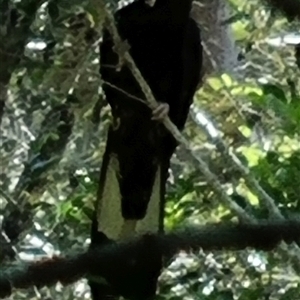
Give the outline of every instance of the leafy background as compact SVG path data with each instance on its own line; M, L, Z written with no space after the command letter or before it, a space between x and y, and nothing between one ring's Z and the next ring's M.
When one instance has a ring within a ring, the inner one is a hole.
M0 199L1 241L0 258L2 263L12 260L31 260L79 249L88 245L90 220L97 188L97 183L110 115L100 87L98 42L102 36L98 25L102 17L94 1L66 1L62 0L40 1L26 0L18 1L0 0L0 116L1 122ZM195 153L202 156L232 199L257 218L267 217L267 211L255 193L247 185L245 179L224 154L224 145L236 153L262 187L274 200L284 216L293 217L299 213L300 161L299 139L300 121L299 71L300 57L297 49L299 22L291 22L257 0L231 0L231 18L226 21L232 24L234 38L239 48L238 69L233 72L207 74L204 84L198 92L184 134L190 142ZM267 253L249 250L237 252L228 251L180 253L162 273L158 299L298 299L300 294L298 264L278 251ZM211 222L224 222L236 219L236 214L222 203L183 146L179 148L172 161L172 174L168 183L166 227L170 229L189 223L204 224ZM83 280L72 286L64 287L59 285L49 288L16 291L10 299L80 299L89 297L87 283ZM4 99L6 107L3 114L1 103ZM12 240L13 248L7 246L7 240Z

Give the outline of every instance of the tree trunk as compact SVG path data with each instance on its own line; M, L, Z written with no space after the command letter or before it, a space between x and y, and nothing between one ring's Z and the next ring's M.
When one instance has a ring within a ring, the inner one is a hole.
M206 76L212 73L232 73L237 64L238 49L236 47L230 23L225 25L226 21L230 16L230 11L229 6L226 0L201 0L201 2L195 2L193 6L192 15L194 19L198 22L201 28L201 32L204 49L204 72Z

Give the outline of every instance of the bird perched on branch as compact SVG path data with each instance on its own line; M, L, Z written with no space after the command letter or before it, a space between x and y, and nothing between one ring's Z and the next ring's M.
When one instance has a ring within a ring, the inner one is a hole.
M100 71L106 98L112 110L113 121L108 132L107 143L101 169L97 202L91 232L91 247L145 233L156 233L163 230L165 189L171 157L177 145L176 141L161 122L167 114L179 130L183 129L200 77L202 62L202 49L199 29L195 21L190 18L192 0L156 0L152 6L144 0L137 0L116 12L115 17L119 33L123 41L129 42L129 52L158 102L157 108L152 111L146 104L145 97L140 86L125 63L120 66L120 59L114 50L113 38L108 31L104 31L103 40L100 50ZM110 288L98 282L90 281L93 300L111 299L115 296L121 295L131 300L151 299L155 296L157 281L162 265L162 258L152 253L146 265L141 262L146 253L142 253L139 257L128 263L128 271L117 278L104 278L109 282Z

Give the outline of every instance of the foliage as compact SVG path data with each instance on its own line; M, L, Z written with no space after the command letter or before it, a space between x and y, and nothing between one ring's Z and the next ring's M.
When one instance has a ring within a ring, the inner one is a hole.
M1 131L1 182L0 213L4 218L2 228L13 242L17 255L23 259L39 258L72 249L77 250L88 244L90 219L97 188L97 183L110 115L100 88L101 80L98 75L100 27L101 16L93 1L16 1L0 0L0 88L9 84L4 116L0 108ZM289 23L286 19L260 4L259 9L257 1L231 0L235 16L231 21L244 63L240 65L241 79L228 74L210 76L195 97L195 110L205 115L211 122L208 127L203 125L203 118L190 119L184 133L189 139L193 147L205 160L231 198L256 217L267 217L267 211L253 190L248 187L242 175L223 154L219 139L235 151L266 192L272 197L285 216L293 216L299 211L300 119L299 71L294 51L298 22ZM236 252L226 251L200 252L181 253L162 274L159 299L296 299L299 294L299 278L291 260L284 259L279 251L268 253L249 251ZM173 159L172 172L168 185L166 226L170 229L181 225L228 221L237 217L220 201L194 163L187 157L184 149L180 147ZM13 299L51 299L82 298L89 292L83 280L74 285L63 289L58 285L54 288L16 292ZM7 260L14 255L3 246L0 251L0 260ZM217 138L211 126L216 126L219 133ZM3 235L0 242L5 243Z

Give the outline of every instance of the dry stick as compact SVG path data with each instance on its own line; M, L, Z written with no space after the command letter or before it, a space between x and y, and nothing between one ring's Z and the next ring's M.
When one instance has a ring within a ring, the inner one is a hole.
M284 218L276 205L274 200L260 185L256 179L251 173L249 169L242 162L235 153L235 152L228 147L221 138L216 138L217 142L216 143L217 150L223 155L228 158L231 163L233 163L233 167L242 175L245 180L246 184L254 191L255 191L258 196L260 201L262 201L268 210L270 219L275 219L284 220ZM197 117L197 111L192 110L190 114L193 120L196 124L198 126L208 135L208 133L204 126L198 122Z
M223 150L225 150L221 152L232 162L236 170L240 172L245 179L248 186L254 190L259 198L263 203L268 210L270 218L275 219L284 219L280 211L276 205L274 199L263 189L247 167L245 167L236 154L226 146L222 139L218 139ZM233 103L236 104L231 95L229 88L226 87L226 84L224 84L226 94ZM242 119L244 115L237 106L237 110Z
M226 150L225 154L234 162L234 166L243 176L248 184L257 194L264 203L267 208L269 213L269 217L276 219L284 220L284 218L276 205L274 200L260 185L256 179L251 173L249 169L243 165L243 164L234 152L227 149L226 145L224 143L224 146Z
M231 199L225 192L215 175L211 173L207 165L200 156L195 154L192 150L190 146L188 141L183 136L177 128L171 121L167 116L163 121L163 123L167 129L171 132L174 137L179 143L183 144L190 154L196 159L199 164L199 169L205 176L207 180L213 188L215 192L219 195L222 201L229 206L232 211L235 211L239 218L245 222L255 222L255 220L244 210ZM105 26L108 30L113 38L114 43L115 47L114 49L118 54L121 60L124 60L135 78L140 85L142 90L145 95L147 103L151 109L155 109L158 105L155 99L149 86L136 66L130 54L128 53L126 45L121 39L116 28L114 18L110 11L106 7L102 0L101 1L102 7L105 13L106 21Z

